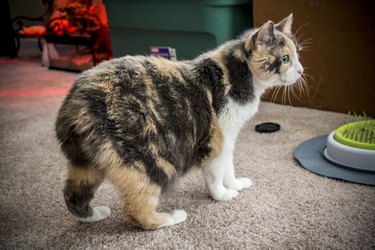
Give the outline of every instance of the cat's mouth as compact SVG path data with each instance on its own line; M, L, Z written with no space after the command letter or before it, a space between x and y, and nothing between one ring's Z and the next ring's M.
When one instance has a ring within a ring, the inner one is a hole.
M299 78L298 79L291 81L286 80L282 80L279 82L283 85L287 86L295 84L298 80Z
M296 83L301 79L302 79L303 75L301 74L297 74L299 75L292 78L293 79L288 79L282 78L280 79L280 83L283 85L290 86L288 85L292 85Z

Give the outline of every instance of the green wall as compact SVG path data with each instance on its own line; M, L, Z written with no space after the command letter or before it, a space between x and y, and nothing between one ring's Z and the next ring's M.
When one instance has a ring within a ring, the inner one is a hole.
M8 0L10 8L11 16L13 18L17 16L40 17L42 14L41 0Z

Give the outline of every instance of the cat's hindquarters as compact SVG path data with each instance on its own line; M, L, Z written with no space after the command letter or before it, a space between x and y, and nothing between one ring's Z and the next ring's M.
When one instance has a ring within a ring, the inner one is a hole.
M126 165L122 164L123 165L115 165L110 168L107 175L110 180L118 189L124 204L123 211L125 217L134 225L142 228L145 230L152 230L163 227L170 226L180 223L186 220L188 214L183 210L174 210L170 213L157 212L156 209L162 189L161 186L151 180L147 174L139 169L139 166Z
M175 210L170 213L156 212L159 198L162 191L162 187L159 183L152 181L140 161L136 164L125 164L113 149L109 145L105 145L102 149L96 160L94 165L75 165L70 161L68 164L68 176L64 190L64 197L68 208L72 215L78 220L82 222L94 222L102 220L106 218L110 215L110 208L101 206L92 208L90 204L96 190L106 177L119 191L124 205L123 210L124 216L134 225L142 228L146 230L152 230L163 227L170 226L186 221L187 215L184 210Z
M94 196L95 192L104 179L104 173L92 167L88 166L79 166L72 164L70 161L68 164L68 178L67 178L64 190L64 198L67 206L72 215L78 220L84 222L94 222L102 220L106 218L110 215L110 208L103 206L91 208L90 202Z

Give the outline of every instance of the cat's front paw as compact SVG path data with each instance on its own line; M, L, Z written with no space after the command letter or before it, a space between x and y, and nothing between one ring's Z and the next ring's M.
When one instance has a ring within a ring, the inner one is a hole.
M224 186L226 187L237 191L248 188L252 186L252 182L251 179L247 178L240 178L229 181L224 181Z
M223 188L219 190L215 190L215 191L211 193L213 199L217 201L228 201L238 196L239 193L235 190L226 188Z

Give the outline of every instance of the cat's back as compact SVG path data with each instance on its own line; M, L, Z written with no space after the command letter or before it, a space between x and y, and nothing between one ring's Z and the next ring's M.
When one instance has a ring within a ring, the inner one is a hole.
M142 113L146 115L150 114L149 110L156 114L158 108L160 112L166 111L166 106L179 106L181 110L183 108L177 103L185 99L187 83L183 76L184 74L183 63L175 62L165 59L156 57L136 56L125 56L100 63L100 64L80 74L65 99L59 111L56 124L58 131L61 124L74 123L76 127L80 127L91 128L96 126L88 126L86 123L92 124L101 120L112 120L118 123L125 119L134 120L134 115ZM169 116L164 112L163 116Z
M65 100L59 112L60 116L64 116L64 110L69 110L66 115L72 117L79 117L78 113L86 110L93 115L103 117L104 113L108 113L113 107L112 113L120 112L120 109L130 105L133 110L135 105L139 110L143 110L140 106L147 104L153 106L159 104L168 96L172 99L176 100L181 99L181 94L186 94L186 89L191 82L187 81L186 73L188 65L182 62L175 62L162 58L157 57L135 56L125 56L100 63L99 65L81 73L75 82ZM99 112L100 109L106 109L106 112Z
M100 84L112 85L121 84L144 85L151 81L155 84L166 83L166 80L173 78L183 81L182 76L189 65L183 62L177 62L158 57L136 56L123 56L125 57L116 58L109 61L106 61L82 73L75 83L79 87L95 87L93 86L104 87ZM157 82L157 80L164 80L161 82ZM84 81L85 85L82 84Z

